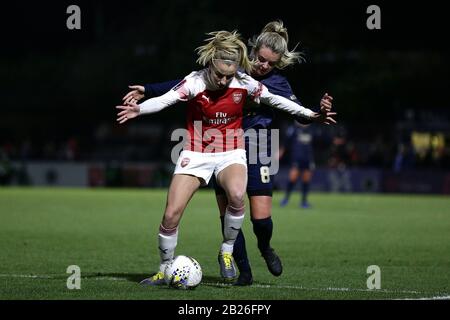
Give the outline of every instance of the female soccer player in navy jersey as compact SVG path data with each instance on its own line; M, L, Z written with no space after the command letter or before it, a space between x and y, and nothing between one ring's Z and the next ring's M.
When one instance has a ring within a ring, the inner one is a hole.
M280 150L280 159L287 151L290 154L289 159L290 164L289 179L286 188L285 195L279 205L283 207L287 205L291 194L299 178L301 178L301 198L300 207L305 209L310 208L310 204L308 201L308 195L313 171L315 166L314 161L313 148L312 144L313 138L312 128L308 125L303 125L297 122L296 121L293 125L289 126L286 133L286 137L284 145Z
M251 42L252 48L251 55L256 62L250 73L253 77L261 82L271 93L282 96L297 104L301 105L293 93L289 84L286 79L276 71L301 60L301 55L294 51L289 51L287 46L288 40L288 34L281 21L275 21L266 25L259 36ZM258 162L256 163L248 163L248 179L247 192L250 202L250 210L253 229L258 241L258 247L267 264L269 270L273 275L278 276L282 273L282 264L280 259L271 247L270 242L272 235L273 225L271 216L272 200L272 178L268 169L271 164ZM271 154L270 129L274 114L272 109L261 100L261 105L247 103L242 124L245 130L254 129L258 132L258 141L246 140L247 161L249 157L248 153L253 144L257 144L267 140L267 153ZM240 230L234 243L233 256L240 271L239 277L235 285L250 285L253 280L252 274L245 247L245 239L243 234ZM124 98L125 103L132 103L143 98L144 94L149 97L161 94L178 84L181 80L176 80L163 83L140 86L130 86L132 90ZM225 220L228 202L226 192L217 182L215 186L218 206L220 210L222 226L226 225ZM320 102L321 123L335 123L332 117L335 113L330 112L332 98L326 94ZM266 133L258 129L269 129Z

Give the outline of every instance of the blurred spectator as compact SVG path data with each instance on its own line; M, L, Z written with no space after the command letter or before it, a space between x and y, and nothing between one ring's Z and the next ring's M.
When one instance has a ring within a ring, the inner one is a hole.
M79 143L77 138L75 137L71 137L67 140L65 148L65 159L71 161L76 160L80 157L78 157L79 153Z
M349 141L347 145L347 155L350 167L351 166L357 166L360 164L361 158L361 157L355 143L351 141Z
M330 148L330 155L328 160L328 164L330 168L345 168L349 162L349 158L347 152L346 143L346 139L343 133L339 133L333 138L332 143Z
M394 160L393 168L394 172L399 172L406 169L410 169L414 168L415 164L415 157L414 152L412 148L409 144L401 143L400 143L398 147L398 150Z

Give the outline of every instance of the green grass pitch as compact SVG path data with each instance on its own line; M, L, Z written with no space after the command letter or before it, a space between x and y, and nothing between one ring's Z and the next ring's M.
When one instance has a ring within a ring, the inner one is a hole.
M156 271L158 264L157 233L165 205L166 190L140 189L53 189L1 188L0 194L0 299L175 299L179 300L212 299L263 299L267 300L302 299L393 299L450 298L450 198L441 196L351 194L326 194L312 193L310 197L313 208L306 210L297 207L299 196L295 193L286 209L278 206L282 193L275 193L273 210L274 230L272 244L282 259L285 272L277 279L270 274L258 252L248 213L243 227L255 281L252 287L231 287L220 283L217 255L221 240L220 225L214 195L211 190L201 190L193 197L181 221L176 254L191 255L199 261L203 270L203 283L193 291L183 291L162 287L140 287L137 282ZM66 285L69 275L66 271L69 265L78 265L81 270L81 290L69 290ZM367 289L367 268L371 265L379 265L381 273L381 289Z

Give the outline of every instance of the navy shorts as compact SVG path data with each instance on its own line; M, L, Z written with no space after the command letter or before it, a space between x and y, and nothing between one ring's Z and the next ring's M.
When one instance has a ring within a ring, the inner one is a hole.
M300 170L313 170L314 168L314 162L309 159L297 159L291 161L291 167L294 167Z

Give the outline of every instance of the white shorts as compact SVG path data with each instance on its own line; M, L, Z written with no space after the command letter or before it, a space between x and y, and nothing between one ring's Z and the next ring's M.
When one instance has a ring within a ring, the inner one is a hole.
M204 185L208 184L213 174L217 177L220 171L233 164L242 164L247 168L246 150L241 149L234 150L225 152L209 153L196 152L187 150L183 150L178 158L174 174L186 174L198 177L204 180Z

